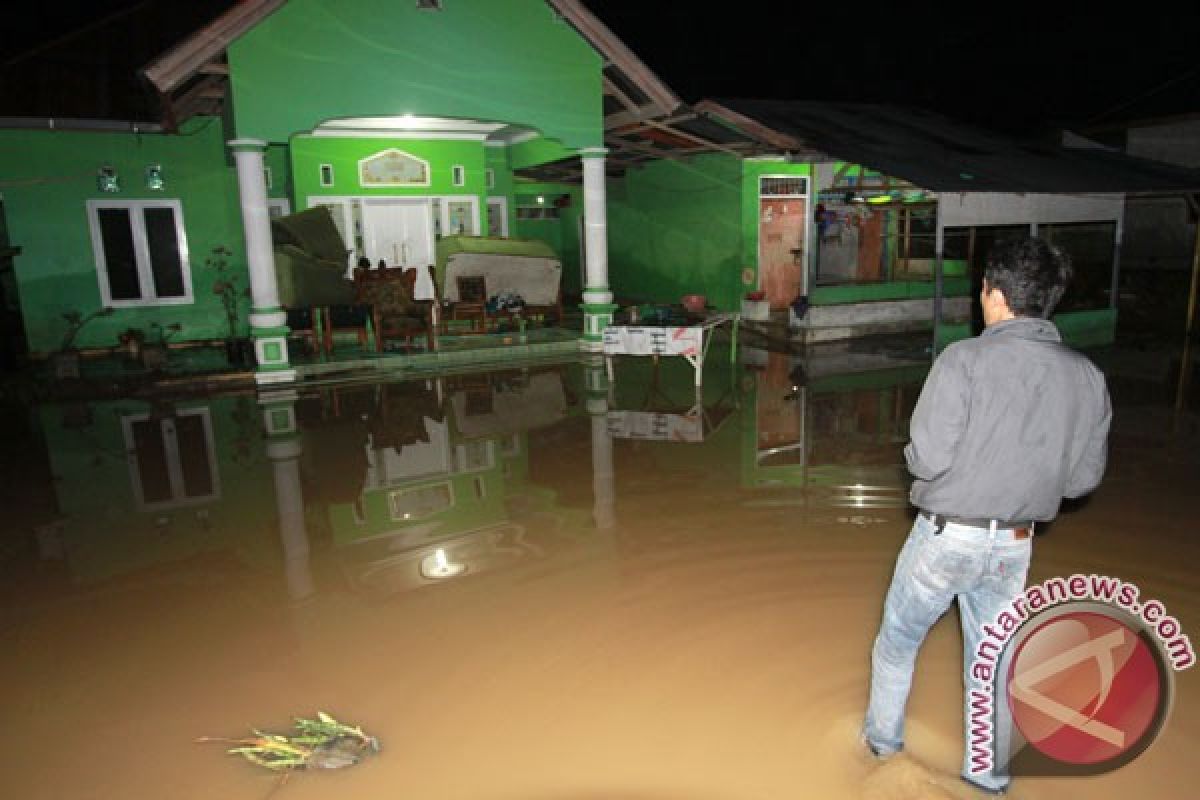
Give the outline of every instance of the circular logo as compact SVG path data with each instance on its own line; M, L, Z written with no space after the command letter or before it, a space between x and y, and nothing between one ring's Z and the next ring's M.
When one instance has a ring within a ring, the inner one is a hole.
M1165 717L1170 694L1161 653L1139 626L1128 624L1113 613L1076 610L1058 614L1036 626L1019 644L1009 665L1008 694L1013 723L1031 746L1053 760L1071 765L1118 766L1139 754L1155 739Z

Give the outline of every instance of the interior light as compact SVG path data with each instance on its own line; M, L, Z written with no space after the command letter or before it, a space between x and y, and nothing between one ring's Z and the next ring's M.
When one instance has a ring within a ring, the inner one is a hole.
M536 202L540 205L544 204L545 200L544 196L539 195L536 199Z

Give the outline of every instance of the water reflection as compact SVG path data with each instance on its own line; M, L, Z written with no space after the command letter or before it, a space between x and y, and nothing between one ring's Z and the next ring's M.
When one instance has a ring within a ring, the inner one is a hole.
M760 359L753 377L742 381L753 397L746 402L755 411L753 450L743 457L743 486L762 488L799 487L807 491L772 503L827 504L857 508L904 507L910 479L904 466L903 448L908 438L908 421L917 400L928 366L913 363L842 374L817 374L801 360L784 353L767 353Z
M741 466L728 477L745 491L744 505L841 505L865 508L902 505L908 483L901 452L924 371L921 366L812 378L798 359L774 352L755 368L711 376L701 388L670 374L670 365L631 366L616 385L609 385L602 363L330 387L302 393L291 391L143 402L125 400L40 409L62 517L39 533L43 553L66 560L76 581L87 582L205 553L226 552L251 565L281 563L291 598L302 601L317 591L310 562L314 547L330 549L350 587L376 598L506 567L560 551L583 531L602 532L618 528L619 486L653 487L669 480L676 467L706 450L705 461ZM590 482L590 508L578 504L580 479ZM562 453L584 454L588 456L564 469ZM546 440L534 457L530 441ZM538 470L535 457L551 467Z

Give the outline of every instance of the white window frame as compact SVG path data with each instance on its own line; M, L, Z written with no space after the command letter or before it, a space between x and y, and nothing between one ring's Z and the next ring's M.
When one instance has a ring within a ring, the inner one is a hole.
M92 199L87 201L87 212L100 293L103 305L109 307L136 307L170 305L185 305L194 303L189 255L180 199L115 200L105 199ZM131 224L138 280L141 297L130 299L112 299L103 240L98 216L99 210L116 208L127 210ZM154 295L154 283L143 213L146 208L170 208L173 213L176 231L176 238L184 291L182 296L160 298Z
M319 186L327 188L335 186L335 175L333 165L329 163L321 163L318 170ZM328 180L326 179L328 175Z
M206 455L208 460L212 490L211 494L192 497L183 496L183 476L177 439L173 433L169 434L163 426L170 419L161 419L159 429L164 445L172 495L172 499L153 502L146 502L137 459L133 429L133 423L149 419L151 414L145 413L122 415L121 420L135 501L141 510L154 510L201 505L221 499L221 487L212 429L211 415L207 407L176 410L175 417L201 416L205 438Z
M466 183L465 167L462 165L454 165L452 168L452 185L457 188L465 187Z
M496 184L496 174L495 169L490 167L485 169L485 188L490 189L494 189Z
M279 209L279 216L286 216L290 214L290 201L286 198L267 198L267 204L269 209Z

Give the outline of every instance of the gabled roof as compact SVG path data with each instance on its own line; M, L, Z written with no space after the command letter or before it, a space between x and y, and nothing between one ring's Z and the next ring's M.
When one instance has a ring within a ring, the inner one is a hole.
M676 158L706 152L726 152L740 156L758 153L772 146L726 126L712 123L685 106L676 94L579 0L544 0L603 58L603 113L609 168L615 172L655 158ZM227 46L282 6L287 0L243 0L143 68L142 74L161 96L165 127L171 130L195 114L220 114L228 86ZM569 159L562 164L526 173L547 179L578 180L578 159Z
M933 191L1043 193L1106 192L1171 192L1200 190L1200 170L1190 170L1099 149L1070 149L1042 143L1025 143L994 133L962 124L928 111L871 104L740 99L705 100L695 106L705 114L735 126L755 125L758 137L777 136L780 142L824 153L835 159L856 163Z

